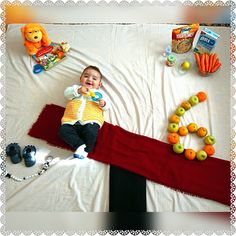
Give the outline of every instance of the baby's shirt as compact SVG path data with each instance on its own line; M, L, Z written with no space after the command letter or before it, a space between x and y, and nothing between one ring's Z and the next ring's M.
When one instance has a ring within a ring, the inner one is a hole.
M74 124L78 121L83 125L89 123L96 123L101 127L104 122L103 110L104 111L108 109L109 109L110 104L108 99L105 93L100 90L98 92L102 95L102 99L106 102L104 107L100 107L98 103L99 102L94 101L91 96L89 96L78 93L78 89L82 86L77 85L73 85L73 86L66 88L64 92L64 95L69 101L66 106L66 108L63 116L61 120L62 125L63 124ZM98 91L98 90L90 89L94 92Z

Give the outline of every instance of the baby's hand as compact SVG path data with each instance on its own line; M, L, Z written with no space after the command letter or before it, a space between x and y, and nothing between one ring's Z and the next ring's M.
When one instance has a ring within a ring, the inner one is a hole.
M79 88L77 92L80 93L87 93L89 89L84 86L80 87L82 88Z
M98 102L100 107L104 107L106 104L106 102L102 99L101 98Z

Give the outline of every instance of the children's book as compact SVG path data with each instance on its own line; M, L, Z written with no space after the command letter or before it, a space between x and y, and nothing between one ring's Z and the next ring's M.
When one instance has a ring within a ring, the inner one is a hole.
M44 47L40 48L36 54L33 57L40 66L45 70L47 70L53 67L63 60L67 57L66 53L69 49L67 48L68 50L65 50L66 45L64 45L68 43L62 43L60 44L56 43L52 43L51 45Z

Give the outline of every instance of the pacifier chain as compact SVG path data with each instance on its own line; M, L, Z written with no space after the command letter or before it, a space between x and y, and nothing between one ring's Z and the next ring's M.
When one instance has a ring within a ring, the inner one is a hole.
M50 166L50 162L52 162L53 158L54 157L50 155L48 156L47 156L44 164L43 165L42 169L36 173L32 175L29 175L24 177L20 177L14 176L14 175L10 173L6 170L6 174L5 177L11 179L12 179L18 182L21 182L28 179L42 175Z

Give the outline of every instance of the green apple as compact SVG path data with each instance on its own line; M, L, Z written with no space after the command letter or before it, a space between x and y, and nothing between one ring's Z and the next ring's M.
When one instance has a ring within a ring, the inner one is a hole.
M182 107L178 107L176 110L175 114L179 116L183 116L185 112L185 109Z
M168 127L168 131L172 133L174 133L178 132L179 126L177 123L169 123Z
M199 103L199 100L197 96L195 95L194 95L190 97L189 101L192 106L193 106Z
M182 106L185 110L189 110L191 107L191 106L190 102L186 101L184 101L183 103L182 101L181 108Z
M210 144L211 145L215 144L216 140L217 139L213 136L211 135L209 135L205 137L204 140L205 144Z
M196 156L198 160L202 161L206 159L207 157L207 153L203 150L201 150L197 152Z
M174 152L179 154L184 152L184 146L181 144L179 143L177 143L173 145L173 150Z
M186 71L190 69L190 62L186 61L184 61L181 65L181 69Z

